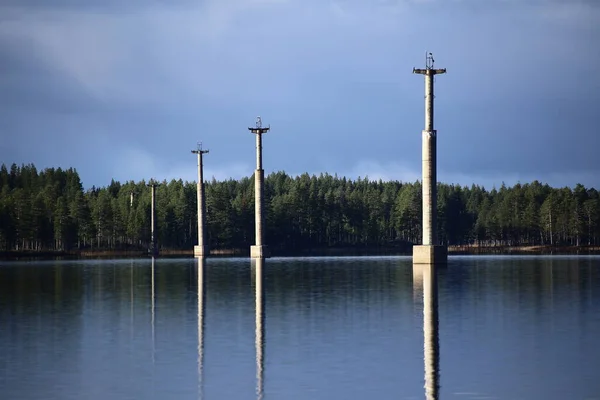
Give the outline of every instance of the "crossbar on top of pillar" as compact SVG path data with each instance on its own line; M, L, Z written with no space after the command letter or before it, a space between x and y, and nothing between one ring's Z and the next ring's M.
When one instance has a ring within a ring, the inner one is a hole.
M446 69L421 69L413 68L413 73L417 74L428 75L433 75L442 74L446 73Z
M270 129L270 125L266 127L262 127L262 120L260 116L258 116L256 122L255 127L248 127L248 130L255 134L263 134L269 131Z
M197 147L197 149L193 150L191 150L191 153L200 155L203 154L209 153L209 150L207 149L203 149L202 146L202 142L198 142Z
M431 52L427 53L426 51L426 67L425 69L421 69L413 68L413 73L432 76L433 75L442 74L446 73L446 69L445 68L441 69L435 69L434 67L434 63L435 61Z

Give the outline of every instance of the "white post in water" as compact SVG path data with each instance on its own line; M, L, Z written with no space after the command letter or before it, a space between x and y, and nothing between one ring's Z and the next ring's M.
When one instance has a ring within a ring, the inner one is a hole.
M197 154L198 164L197 200L197 206L198 244L194 248L194 257L204 257L208 255L209 251L205 241L206 237L204 228L206 219L205 214L205 196L204 191L203 168L203 154L209 153L209 150L203 150L200 142L197 149L190 152Z
M151 187L151 241L149 250L152 256L158 256L158 250L156 238L156 228L155 197L156 192L155 190L157 185L155 181L151 180L149 184L147 185Z
M270 256L268 248L263 242L263 225L264 221L263 208L263 195L264 173L262 166L262 135L270 130L270 127L262 127L261 116L257 117L256 126L247 128L256 135L256 152L257 164L255 174L255 245L251 247L251 258L266 258Z
M413 247L413 263L422 264L445 264L447 260L447 248L438 244L436 231L437 207L437 145L436 140L437 132L434 128L434 76L438 74L445 74L447 69L433 69L434 62L433 57L430 52L426 59L426 69L413 69L413 73L425 75L425 128L422 132L422 199L423 203L422 218L422 244Z

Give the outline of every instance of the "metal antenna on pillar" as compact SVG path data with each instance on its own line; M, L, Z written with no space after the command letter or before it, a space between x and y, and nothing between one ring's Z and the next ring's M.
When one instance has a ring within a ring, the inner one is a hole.
M431 52L427 53L426 54L426 69L433 69L435 60L434 61L433 56Z
M258 115L256 119L255 127L251 127L247 128L253 133L256 134L261 134L265 133L270 130L270 125L266 127L262 127L262 118Z
M426 53L426 64L425 69L421 69L413 68L413 73L425 75L429 75L434 76L438 74L442 74L446 73L446 69L445 68L441 69L434 69L434 63L435 61L433 57L432 53L428 52L430 53Z
M208 149L204 150L202 148L202 142L198 142L197 144L197 148L196 150L192 150L191 153L198 154L204 154L209 153L209 151Z

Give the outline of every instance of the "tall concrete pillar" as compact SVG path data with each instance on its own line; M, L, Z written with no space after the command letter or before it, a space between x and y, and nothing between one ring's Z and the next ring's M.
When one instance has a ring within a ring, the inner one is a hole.
M206 213L204 187L203 172L203 154L209 153L209 150L203 150L200 144L197 149L192 151L192 153L197 154L198 173L197 192L197 206L198 244L194 248L194 257L206 257L209 253L209 249L206 243L205 227Z
M148 186L152 187L151 188L151 240L149 252L154 256L158 255L158 251L156 233L156 223L155 196L156 192L155 190L157 184L152 180Z
M446 73L446 69L433 69L433 56L429 53L425 69L413 69L413 73L425 75L425 128L422 132L422 199L423 203L422 218L422 244L413 247L413 263L422 264L443 264L447 262L447 248L438 244L437 237L437 145L437 132L434 128L434 75Z
M264 375L264 359L265 337L265 315L264 292L264 258L256 258L254 267L255 283L255 338L256 360L256 372L257 384L256 389L257 399L263 399Z
M433 75L428 73L425 77L425 128L422 132L422 192L423 208L422 213L423 222L422 227L423 231L422 233L423 245L437 245L436 234L437 189L436 168L436 132L433 128Z
M260 117L257 117L256 126L247 128L256 135L256 160L257 162L255 174L255 245L251 247L251 258L266 258L270 256L269 248L264 244L263 227L264 220L263 209L263 197L264 171L262 165L262 135L270 130L270 127L262 127L262 122Z
M256 134L256 152L257 164L255 174L255 216L256 220L255 229L255 242L256 246L263 246L263 225L264 221L263 210L263 195L264 173L262 166L262 134Z

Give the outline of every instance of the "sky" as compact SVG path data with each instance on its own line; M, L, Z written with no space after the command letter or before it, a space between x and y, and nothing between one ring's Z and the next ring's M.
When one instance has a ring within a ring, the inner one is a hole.
M435 127L438 132L438 181L490 187L536 180L558 187L581 184L600 188L600 0L76 0L0 0L0 163L34 164L40 169L48 167L77 168L85 187L106 186L112 180L170 179L197 180L196 157L190 152L200 142L211 152L204 157L205 178L223 179L250 176L255 168L255 137L248 130L258 115L272 130L263 136L263 160L265 172L283 171L293 175L328 173L342 176L415 182L421 175L421 131L424 127L424 78L411 70L424 67L426 52L433 52L436 68L447 68L447 74L435 78Z

